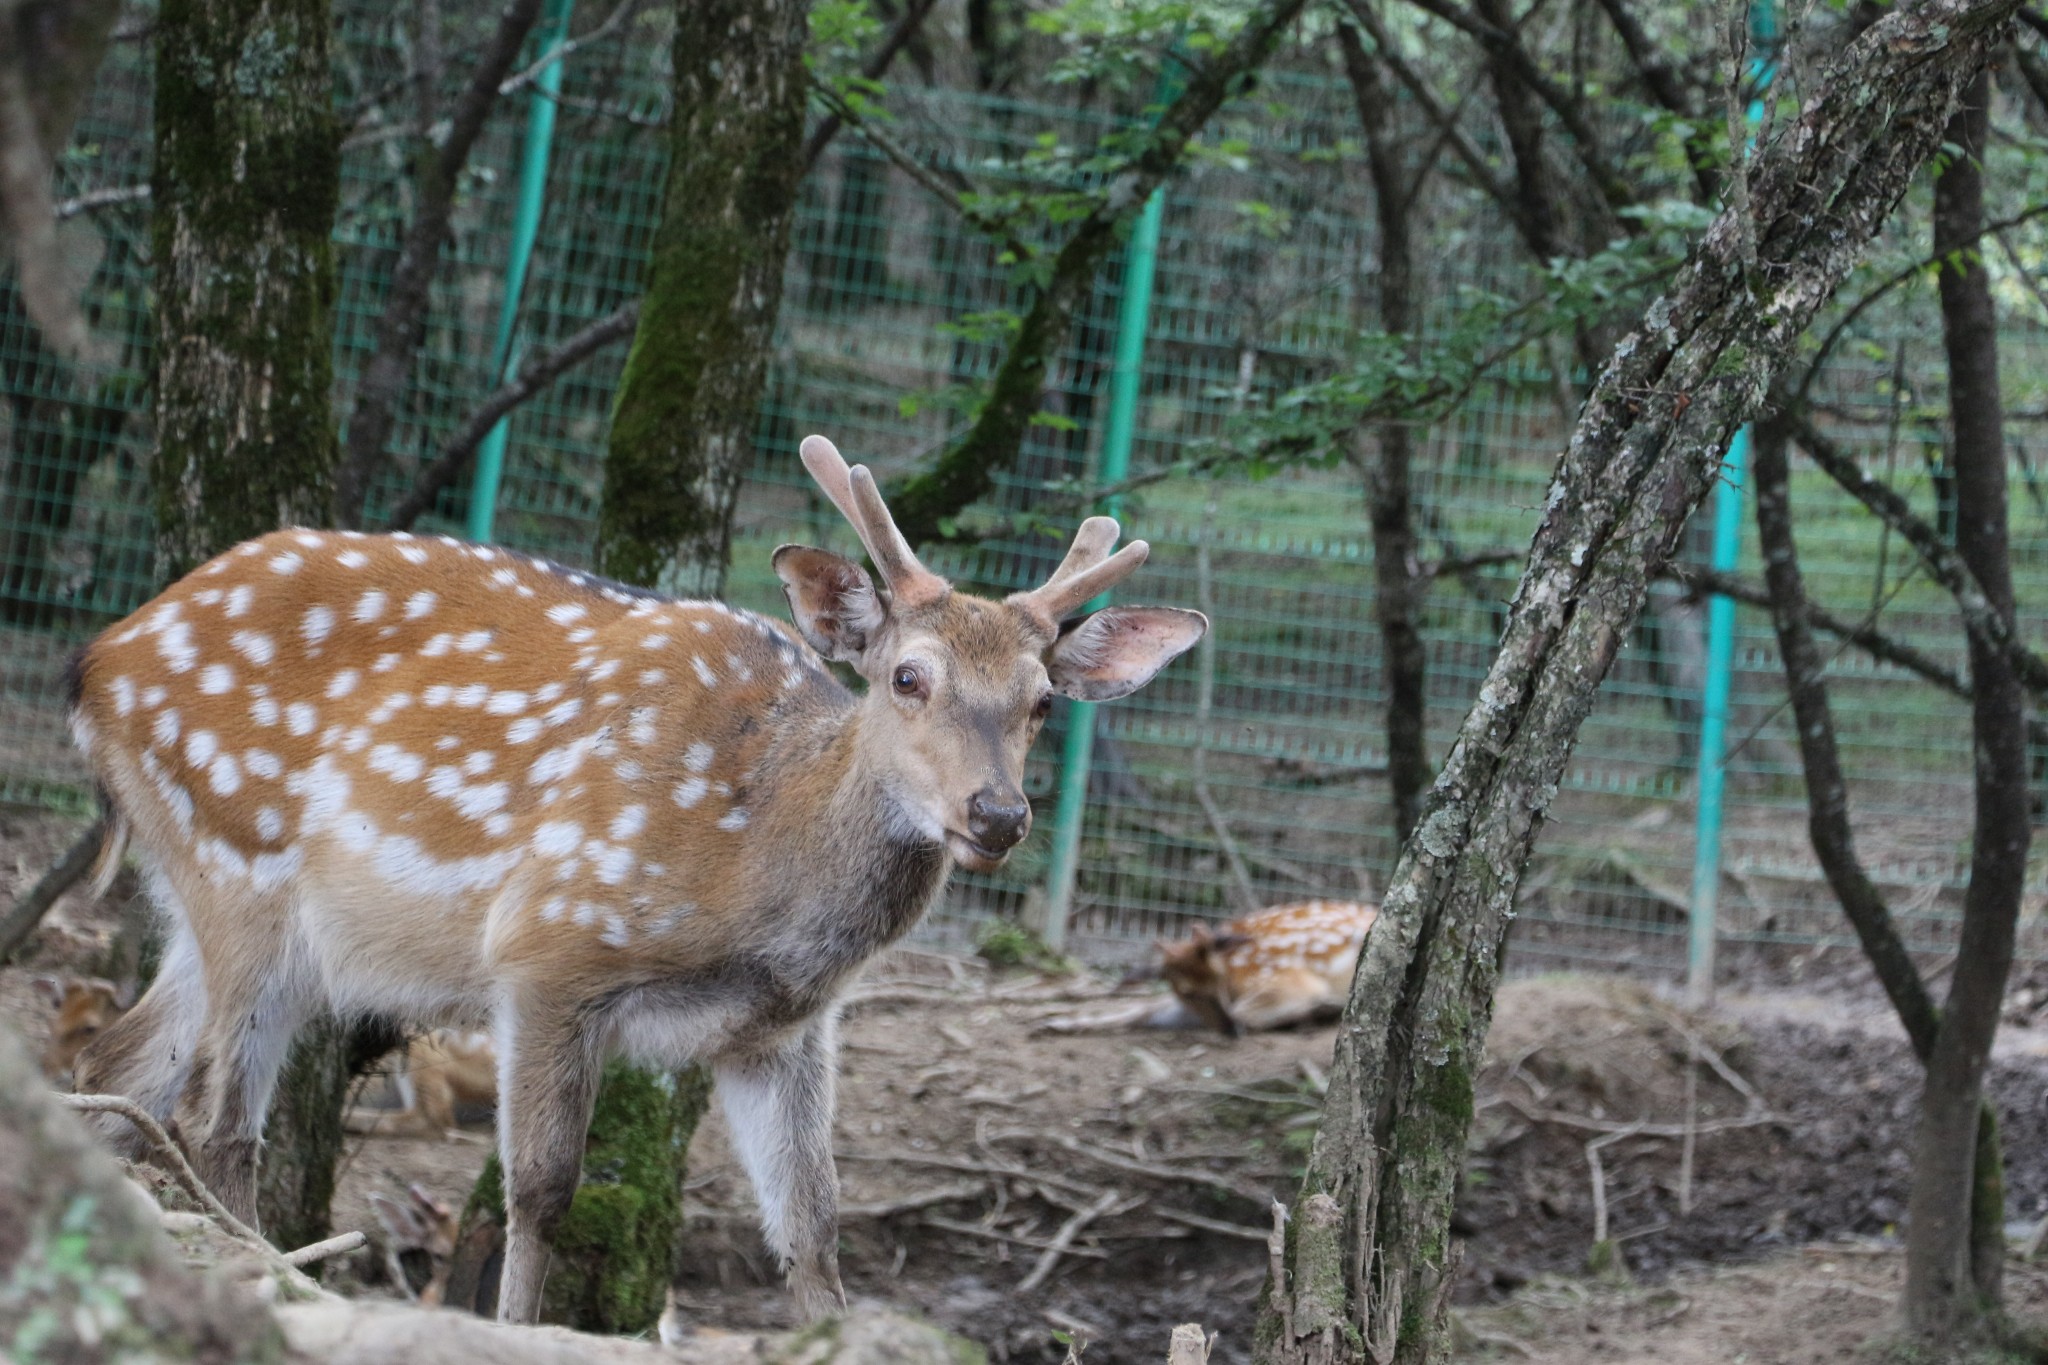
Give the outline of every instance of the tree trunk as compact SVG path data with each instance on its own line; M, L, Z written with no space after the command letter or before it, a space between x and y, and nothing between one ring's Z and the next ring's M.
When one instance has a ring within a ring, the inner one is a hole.
M282 1336L253 1298L186 1268L159 1227L157 1211L73 1116L62 1111L11 1026L0 1024L0 1337L25 1360L92 1362L141 1359L274 1360L284 1356Z
M1373 534L1376 618L1380 629L1385 686L1389 784L1395 847L1405 842L1414 829L1432 774L1427 748L1427 656L1418 621L1426 585L1421 573L1411 502L1411 460L1416 432L1408 421L1392 420L1377 424L1377 457L1367 468L1368 511ZM1366 141L1379 234L1378 305L1380 329L1390 335L1410 338L1416 327L1412 209L1420 187L1411 190L1392 126L1393 101L1380 67L1366 52L1354 28L1340 24L1338 38Z
M1426 1361L1437 1352L1456 1259L1447 1226L1473 1108L1473 1091L1519 877L1596 691L1643 603L1648 573L1669 557L1685 520L1712 486L1727 439L1754 411L1812 316L1837 287L1937 146L1960 93L2001 39L2015 4L1937 0L1887 16L1830 67L1811 102L1756 163L1748 218L1724 213L1603 371L1556 473L1497 655L1392 875L1380 919L1368 939L1338 1038L1325 1111L1274 1281L1267 1285L1254 1347L1261 1362Z
M329 243L338 199L338 130L331 111L327 0L166 0L157 18L154 209L158 453L153 468L160 575L172 579L239 541L291 524L321 525L328 517L337 453L330 403L334 267ZM374 1056L389 1034L364 1036L325 1020L303 1030L276 1090L259 1190L260 1220L283 1246L303 1246L326 1235L343 1106L356 1063Z
M807 1L679 0L674 41L675 113L671 122L671 167L638 328L621 380L609 446L596 551L600 570L615 577L685 596L716 597L723 589L732 507L749 464L780 295L801 166L807 79L803 63Z
M1971 869L1954 975L1927 1069L1908 1210L1906 1316L1911 1330L1941 1341L1992 1324L2001 1298L2003 1237L1972 1235L1982 1087L2010 965L2031 832L2027 797L2025 692L2008 653L1976 630L1969 634L1975 762L1975 820ZM1983 222L1983 155L1988 133L1989 78L1980 73L1946 135L1957 151L1935 183L1934 252L1943 258L1939 286L1950 379L1950 409L1956 477L1956 548L1980 586L1990 610L2010 624L2013 614L1995 312L1978 242Z
M329 241L338 201L338 129L332 113L327 0L166 0L156 22L157 42L152 234L156 279L158 456L153 470L160 572L168 581L230 545L286 524L325 524L337 451L330 405L334 268Z

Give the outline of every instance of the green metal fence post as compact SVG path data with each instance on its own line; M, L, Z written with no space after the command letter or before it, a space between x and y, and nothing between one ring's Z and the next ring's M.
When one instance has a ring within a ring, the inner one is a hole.
M1713 996L1718 929L1717 920L1724 807L1727 713L1732 688L1735 606L1732 598L1716 593L1709 598L1706 675L1699 732L1695 854L1688 919L1688 998L1697 1005ZM1742 488L1752 430L1745 424L1731 443L1716 492L1711 566L1718 573L1732 573L1739 565L1743 505ZM1774 74L1778 35L1773 0L1753 0L1750 10L1749 100L1746 111L1752 145L1764 113L1764 100Z
M540 70L530 99L504 289L493 353L493 376L500 384L511 377L513 343L522 297L542 214L564 63L557 57ZM502 477L510 419L500 419L478 448L466 525L470 539L485 542L493 537L495 508ZM548 0L537 32L542 52L556 53L566 37L575 0Z
M1141 213L1128 246L1111 377L1111 392L1100 472L1101 481L1112 485L1126 476L1133 440L1158 243L1162 224L1165 190L1154 191ZM1095 703L1069 702L1062 756L1043 939L1055 952L1063 948L1077 872L1094 736ZM1116 516L1119 499L1105 499L1104 512ZM1107 594L1088 604L1089 611L1098 610L1107 600Z

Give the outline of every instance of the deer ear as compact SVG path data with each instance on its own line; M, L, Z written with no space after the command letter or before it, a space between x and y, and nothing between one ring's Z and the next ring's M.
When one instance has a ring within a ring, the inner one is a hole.
M1225 932L1214 937L1208 946L1212 952L1225 953L1253 943L1253 938L1249 935L1237 932Z
M865 570L851 560L823 550L792 544L779 547L771 558L774 569L783 584L794 620L806 640L826 658L838 661L856 661L885 620L885 611L874 585Z
M1167 663L1197 643L1208 628L1208 619L1198 611L1163 607L1110 607L1092 614L1064 633L1052 649L1048 671L1054 690L1075 700L1102 701L1125 697L1145 685Z

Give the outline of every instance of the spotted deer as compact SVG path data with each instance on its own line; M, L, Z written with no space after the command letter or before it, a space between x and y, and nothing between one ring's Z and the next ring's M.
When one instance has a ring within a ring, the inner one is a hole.
M58 1084L68 1079L80 1052L123 1013L121 991L111 982L96 978L65 978L40 977L35 981L55 1010L39 1065L46 1079Z
M718 602L673 600L490 547L441 538L282 530L206 563L84 649L75 670L71 725L105 792L113 827L101 874L128 840L164 922L168 945L151 991L80 1058L90 1088L125 1093L159 1116L185 1102L204 1176L236 1214L253 1220L257 1149L274 1081L296 1029L316 1014L382 1012L427 1025L486 1020L495 1040L508 1225L498 1316L531 1322L539 1304L552 1234L574 1194L599 1072L613 1052L662 1068L707 1061L774 1248L806 1315L841 1307L832 1133L837 998L861 964L913 927L956 865L995 869L1030 829L1022 763L1057 694L1100 702L1130 694L1200 638L1208 622L1193 610L1120 606L1065 619L1143 563L1144 541L1115 550L1116 522L1090 517L1045 585L996 601L962 593L918 562L869 475L815 435L802 444L803 463L857 533L882 579L835 553L787 544L772 555L795 628ZM843 687L826 663L846 662L867 687Z
M415 1037L396 1056L400 1062L393 1076L401 1104L394 1110L357 1105L346 1114L343 1125L350 1132L374 1136L456 1136L457 1106L491 1106L496 1104L497 1061L489 1034L443 1027Z
M400 1200L376 1191L368 1195L372 1210L382 1230L382 1248L385 1271L394 1289L429 1308L441 1305L452 1268L459 1222L455 1209L415 1183L408 1186L406 1199Z
M1186 940L1160 943L1160 971L1181 1006L1212 1027L1233 1035L1281 1027L1340 1012L1349 992L1363 941L1378 912L1376 905L1317 900L1263 909L1213 929L1199 925Z

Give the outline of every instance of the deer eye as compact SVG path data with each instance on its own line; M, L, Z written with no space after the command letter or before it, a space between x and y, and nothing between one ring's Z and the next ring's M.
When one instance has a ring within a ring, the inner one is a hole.
M1034 706L1033 714L1036 719L1043 720L1048 716L1053 704L1053 693L1047 692L1039 697Z
M899 695L909 697L919 695L923 686L921 677L916 668L907 665L898 667L893 676L892 681L893 690Z

